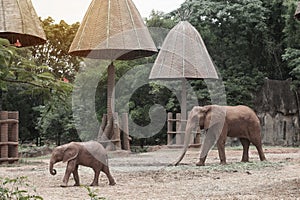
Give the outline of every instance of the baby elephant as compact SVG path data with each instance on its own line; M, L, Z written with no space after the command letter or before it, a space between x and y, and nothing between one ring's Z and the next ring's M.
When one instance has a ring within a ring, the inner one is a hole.
M91 141L87 142L73 142L63 145L57 147L53 150L52 155L50 160L50 164L49 171L50 169L50 174L55 175L57 171L53 167L54 164L61 161L67 162L67 166L63 180L62 188L68 186L68 181L71 173L73 173L75 184L74 186L78 186L80 185L79 181L78 168L79 165L90 167L94 170L95 173L93 183L92 181L91 186L98 186L98 182L100 171L104 172L108 178L109 182L109 185L114 185L116 184L114 179L110 173L108 165L108 160L107 153L103 146L99 143L95 141Z

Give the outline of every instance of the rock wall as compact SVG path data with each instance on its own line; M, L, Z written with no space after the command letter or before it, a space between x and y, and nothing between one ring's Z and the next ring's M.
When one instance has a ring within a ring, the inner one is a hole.
M255 100L255 109L258 116L260 118L263 138L263 143L269 145L296 146L300 144L299 114L299 110L297 96L295 92L290 89L291 84L291 80L282 81L276 80L265 79L265 82L261 90L258 94Z
M260 113L258 115L261 121L262 132L263 138L263 143L267 145L293 146L297 145L299 142L299 137L298 133L299 129L298 118L297 116L286 116L280 113L277 113L273 118L270 114L266 113Z

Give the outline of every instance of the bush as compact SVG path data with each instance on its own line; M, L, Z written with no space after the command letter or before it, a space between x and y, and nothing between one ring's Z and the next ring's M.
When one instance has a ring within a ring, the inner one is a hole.
M28 189L32 188L27 182L27 177L18 177L14 179L6 178L1 178L0 176L0 200L16 200L14 199L21 200L43 200L43 198L39 196L35 195L30 195L27 190Z
M91 199L92 200L104 200L107 198L102 197L98 197L96 193L98 190L92 190L90 187L86 186L84 187L88 190L88 194Z

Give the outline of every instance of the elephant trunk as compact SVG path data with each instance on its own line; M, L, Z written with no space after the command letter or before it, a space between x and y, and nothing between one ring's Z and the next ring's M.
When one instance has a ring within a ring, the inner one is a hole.
M49 170L51 175L56 175L56 173L57 173L55 169L53 169L53 165L56 163L50 161L50 163Z
M175 163L174 165L177 166L181 161L185 155L189 146L190 142L190 140L191 134L195 124L190 122L189 120L188 120L185 132L184 143L184 147L183 151L181 155Z

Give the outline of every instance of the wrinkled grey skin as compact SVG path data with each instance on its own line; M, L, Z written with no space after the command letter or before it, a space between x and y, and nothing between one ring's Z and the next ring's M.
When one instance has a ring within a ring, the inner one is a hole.
M196 126L200 126L201 129L206 131L206 135L203 143L201 147L200 159L196 166L204 166L207 155L209 151L216 142L218 150L221 164L226 164L225 147L227 136L239 138L243 147L243 151L242 162L249 162L249 156L248 154L250 142L256 147L261 161L266 160L262 147L262 140L259 120L254 111L246 106L226 106L210 105L205 107L195 106L193 108L189 115L185 132L185 136L184 149L181 155L174 165L178 165L183 158L188 148L192 131Z
M78 166L81 165L89 167L93 169L95 173L93 183L92 181L91 186L97 186L99 185L98 181L100 172L103 171L106 175L109 181L109 185L116 185L115 181L110 173L108 165L108 160L106 151L101 144L95 141L91 141L87 142L73 142L63 145L57 147L53 150L50 162L49 168L50 174L55 175L57 171L53 167L55 163L62 161L67 163L65 174L63 178L63 182L62 187L66 187L68 185L68 181L71 173L73 174L75 182L75 186L80 186L78 171Z

